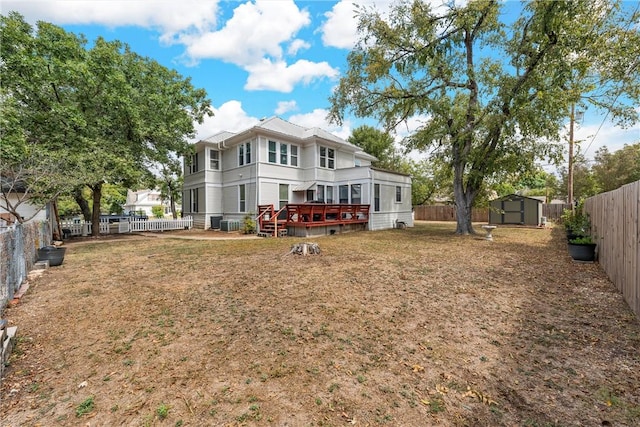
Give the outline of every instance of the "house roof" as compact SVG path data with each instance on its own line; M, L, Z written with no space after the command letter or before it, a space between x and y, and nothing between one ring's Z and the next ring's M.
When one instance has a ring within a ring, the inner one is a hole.
M377 158L363 151L360 147L356 146L341 138L325 130L316 127L308 128L292 123L275 116L263 119L255 125L238 133L223 131L202 140L204 142L216 143L220 144L224 142L233 143L242 140L251 134L259 132L286 136L305 141L310 141L318 138L341 146L348 149L353 152L359 157L373 161L377 160Z

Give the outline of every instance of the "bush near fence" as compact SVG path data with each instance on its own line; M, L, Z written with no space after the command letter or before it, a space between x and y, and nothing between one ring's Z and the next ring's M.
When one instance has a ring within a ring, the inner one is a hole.
M37 260L37 250L51 243L51 232L48 222L31 221L23 224L17 224L10 227L0 228L0 310L3 310L27 277L27 274Z
M598 245L598 262L607 275L621 293L635 314L640 318L640 227L639 223L640 209L640 180L623 186L616 190L600 194L586 199L584 203L584 211L590 215L592 236Z

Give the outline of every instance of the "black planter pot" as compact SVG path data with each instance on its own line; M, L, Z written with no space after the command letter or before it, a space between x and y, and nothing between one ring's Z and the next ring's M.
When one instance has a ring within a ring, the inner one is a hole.
M581 244L568 243L568 248L569 254L574 260L581 261L594 261L595 257L596 243L579 243Z
M49 260L49 266L58 266L62 264L64 259L66 248L62 247L46 246L38 250L38 257L40 261Z

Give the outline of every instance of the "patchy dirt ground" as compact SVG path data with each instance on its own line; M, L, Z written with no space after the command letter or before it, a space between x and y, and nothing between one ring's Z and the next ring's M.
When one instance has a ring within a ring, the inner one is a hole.
M323 249L317 256L286 255L292 245L305 239L198 240L169 238L180 234L69 242L64 265L50 269L32 284L20 303L7 309L3 316L19 327L17 345L1 390L1 426L270 426L378 426L634 426L640 424L640 323L597 265L571 262L560 230L498 227L492 243L477 237L453 237L454 224L421 223L414 229L356 233L311 239ZM189 237L210 237L205 233L191 233Z

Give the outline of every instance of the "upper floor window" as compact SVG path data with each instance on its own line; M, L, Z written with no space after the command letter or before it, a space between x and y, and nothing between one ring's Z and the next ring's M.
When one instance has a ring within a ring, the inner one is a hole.
M240 144L238 147L238 165L241 166L245 164L250 164L252 160L251 157L251 142L247 142L247 143Z
M210 150L210 169L215 170L219 170L220 152L217 150L212 150L214 149Z
M284 165L298 166L298 146L283 143L279 143L275 141L269 140L268 143L268 163L278 163Z
M277 155L276 147L278 142L270 140L268 142L268 159L269 163L276 163Z
M198 153L194 153L191 157L190 159L189 168L190 173L194 173L198 171Z
M335 150L327 147L320 146L320 167L323 167L331 169L335 169Z

